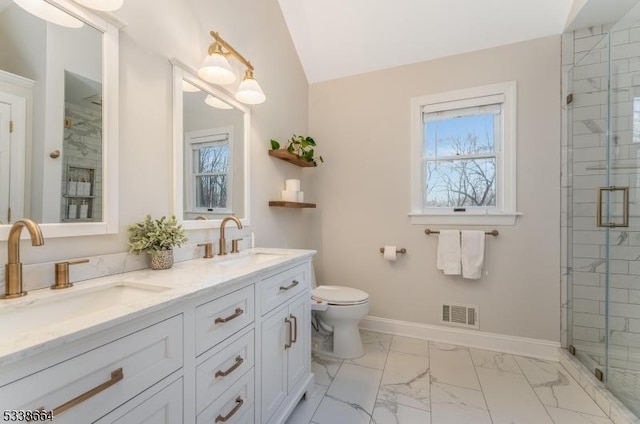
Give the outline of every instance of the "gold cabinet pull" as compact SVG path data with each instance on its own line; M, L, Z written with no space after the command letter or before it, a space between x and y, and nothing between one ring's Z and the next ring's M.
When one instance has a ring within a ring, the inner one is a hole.
M225 318L217 317L214 322L216 324L221 323L225 323L234 319L243 314L244 311L240 308L238 306L233 314Z
M629 187L615 186L609 186L605 187L598 187L597 200L597 227L606 227L610 228L625 227L629 227ZM603 217L602 198L605 191L611 192L618 191L623 191L623 219L622 223L609 222L605 223L603 221Z
M290 314L290 317L293 321L293 336L292 343L298 342L297 341L297 319L294 315Z
M287 286L280 286L279 289L281 291L286 291L291 289L297 286L300 283L296 280L293 280L291 284Z
M288 331L289 329L288 336L288 341L284 346L285 350L291 348L292 344L292 322L287 318L284 319L284 320L287 325L288 323Z
M119 368L111 372L111 378L107 381L103 383L67 402L53 409L53 416L56 417L67 410L72 408L102 392L122 380L124 377L122 368Z
M239 354L235 359L235 363L228 369L224 371L220 370L219 370L215 373L215 377L224 377L230 374L231 373L241 365L244 361L244 360Z
M239 396L235 399L236 404L232 410L226 415L225 416L219 415L215 418L215 423L221 422L225 422L231 418L242 406L244 402L245 401Z

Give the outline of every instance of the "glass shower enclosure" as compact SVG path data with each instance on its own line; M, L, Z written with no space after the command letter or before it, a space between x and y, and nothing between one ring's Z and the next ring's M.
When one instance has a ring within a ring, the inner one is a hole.
M565 117L567 125L563 150L563 235L566 249L563 273L565 309L563 342L607 387L621 401L636 414L640 416L640 6L636 5L618 23L592 27L572 33L573 63L566 75Z

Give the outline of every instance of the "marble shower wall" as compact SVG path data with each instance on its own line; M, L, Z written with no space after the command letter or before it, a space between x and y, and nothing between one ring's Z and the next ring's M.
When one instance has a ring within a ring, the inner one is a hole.
M74 208L79 209L81 202L89 203L90 208L90 221L101 222L103 218L102 209L102 181L103 177L102 154L102 115L101 111L82 106L65 103L65 119L68 123L64 131L62 182L63 192L69 197L67 182L72 180L77 181L85 177L86 182L92 182L91 198L71 197L62 198L60 217L73 222L74 217L69 218L69 204L74 203ZM93 181L87 179L87 175L74 175L73 169L91 170L93 174Z

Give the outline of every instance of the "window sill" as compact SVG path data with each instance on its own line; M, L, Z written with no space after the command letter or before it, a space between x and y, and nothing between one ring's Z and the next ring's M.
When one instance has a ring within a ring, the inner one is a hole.
M490 214L482 213L462 213L458 214L446 213L409 213L410 223L414 225L425 225L429 224L434 225L479 225L506 226L515 225L517 217L523 214L519 212L514 213L494 213Z

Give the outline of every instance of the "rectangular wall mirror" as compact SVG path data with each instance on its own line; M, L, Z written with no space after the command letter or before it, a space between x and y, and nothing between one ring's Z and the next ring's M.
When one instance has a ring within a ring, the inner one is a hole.
M117 229L118 206L117 199L118 28L111 22L65 0L49 2L74 21L73 28L48 22L28 12L12 1L0 0L0 239L6 239L10 224L22 218L29 218L40 223L45 237L58 237L115 233Z
M224 216L233 215L241 219L244 225L249 225L249 151L250 113L249 109L235 101L226 93L201 80L194 72L174 59L173 63L174 75L174 213L181 218L186 229L207 228L217 228Z

